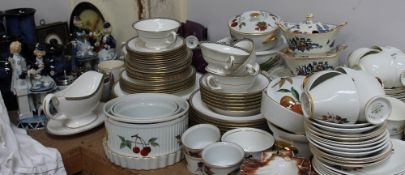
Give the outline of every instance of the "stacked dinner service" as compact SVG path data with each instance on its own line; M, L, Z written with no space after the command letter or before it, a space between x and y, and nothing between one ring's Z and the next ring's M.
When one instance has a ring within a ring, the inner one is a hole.
M277 24L279 17L269 12L257 10L252 10L250 11L246 11L242 13L231 18L228 22L228 26L230 33L231 37L227 37L223 39L219 40L219 42L223 42L229 44L231 44L241 39L251 39L254 41L255 45L256 62L259 64L262 70L267 70L279 64L280 60L278 52L286 48L286 41L284 37L280 34L279 28Z
M247 127L266 128L266 124L260 113L261 92L267 85L269 81L266 77L259 73L260 68L256 61L254 49L254 42L249 39L243 39L234 43L234 45L229 45L222 43L202 42L200 45L202 52L203 58L208 62L208 66L206 67L207 73L200 78L200 90L195 92L190 98L191 109L190 116L190 120L191 124L206 123L210 123L219 127L222 132L239 127Z
M387 127L387 119L391 114L393 108L390 100L386 97L382 86L377 78L365 72L344 67L340 67L335 70L323 71L318 72L306 77L302 86L303 90L300 96L303 113L305 117L304 124L305 133L309 143L309 148L313 155L315 162L318 161L325 165L337 167L337 169L354 169L379 165L389 159L392 154L392 145ZM324 174L323 170L317 170L319 173Z
M107 131L107 135L103 141L104 149L109 160L115 164L125 168L136 169L145 169L143 170L162 168L174 164L182 159L181 149L179 140L184 131L188 128L188 115L189 105L185 99L171 94L155 93L138 93L115 98L109 101L104 106L103 111L106 116L105 125Z
M341 28L347 24L346 22L338 25L321 23L321 22L313 22L313 14L308 14L305 21L298 23L294 23L279 21L278 24L287 41L288 49L286 49L280 53L288 68L296 75L307 75L319 71L333 69L339 65L339 58L344 49L348 46L344 44L337 46L336 39Z
M128 93L154 92L157 93L168 93L172 94L187 90L193 87L195 83L195 79L196 71L191 65L192 52L186 46L183 37L177 36L176 32L180 25L180 23L174 20L161 18L154 18L137 21L133 25L139 35L130 39L126 44L126 48L127 54L125 58L125 71L122 72L120 78L119 85L122 90Z

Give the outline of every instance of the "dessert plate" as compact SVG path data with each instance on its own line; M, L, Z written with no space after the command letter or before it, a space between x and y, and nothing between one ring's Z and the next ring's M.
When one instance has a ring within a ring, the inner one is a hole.
M49 119L46 125L46 131L51 134L56 135L71 135L76 134L87 131L96 127L105 122L104 121L104 120L106 117L103 112L103 107L105 103L101 103L101 101L96 111L97 117L93 122L92 122L84 126L76 128L71 128L64 126L64 125L63 121L53 120L54 119Z
M136 52L149 53L160 53L177 49L184 45L184 41L182 37L178 36L175 42L168 47L167 48L157 49L151 49L146 47L144 42L138 37L135 37L129 40L127 45L129 49L130 49Z

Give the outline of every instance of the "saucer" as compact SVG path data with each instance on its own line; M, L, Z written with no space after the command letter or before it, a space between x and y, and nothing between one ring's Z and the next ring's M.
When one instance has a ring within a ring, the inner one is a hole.
M177 37L176 42L175 42L168 47L166 48L158 49L154 49L148 48L146 47L144 42L138 37L133 38L130 40L129 40L127 45L129 49L130 49L136 52L149 53L160 53L169 51L177 49L184 45L184 41L182 37L178 36Z
M46 131L51 134L56 135L71 135L87 131L96 127L103 123L105 118L106 118L105 114L103 112L103 107L105 103L100 102L100 103L97 109L97 118L92 122L87 125L81 127L75 128L70 128L63 125L63 122L51 119L49 119L46 125Z
M199 89L199 81L195 81L195 85L185 90L175 93L173 94L179 96L185 99L189 99L190 95L196 90ZM117 97L124 96L130 94L122 90L120 83L116 83L113 88L113 94ZM202 76L202 74L200 73L196 73L196 79L200 79Z
M261 74L258 74L256 79L253 83L253 84L249 89L237 91L233 90L229 90L225 91L222 89L218 90L209 88L207 84L207 80L208 74L205 74L200 80L195 82L200 82L202 87L203 86L206 89L208 89L213 92L219 93L230 94L234 93L237 94L246 94L261 93L263 89L264 89L268 86L269 82L268 78L265 76Z

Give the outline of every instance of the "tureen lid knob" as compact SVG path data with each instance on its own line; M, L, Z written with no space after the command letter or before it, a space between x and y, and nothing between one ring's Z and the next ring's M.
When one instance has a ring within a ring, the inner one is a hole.
M314 22L312 22L313 14L311 13L307 15L306 18L306 22L307 24L312 23Z

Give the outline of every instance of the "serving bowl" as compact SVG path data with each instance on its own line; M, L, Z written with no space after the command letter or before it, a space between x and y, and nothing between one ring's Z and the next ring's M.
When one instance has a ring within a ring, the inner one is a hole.
M284 36L286 37L289 48L296 54L307 55L315 54L326 53L332 50L335 46L335 41L338 34L341 28L347 24L347 21L339 25L329 24L324 24L320 22L312 22L313 15L311 14L306 16L306 20L300 23L278 22L279 25L282 31Z

